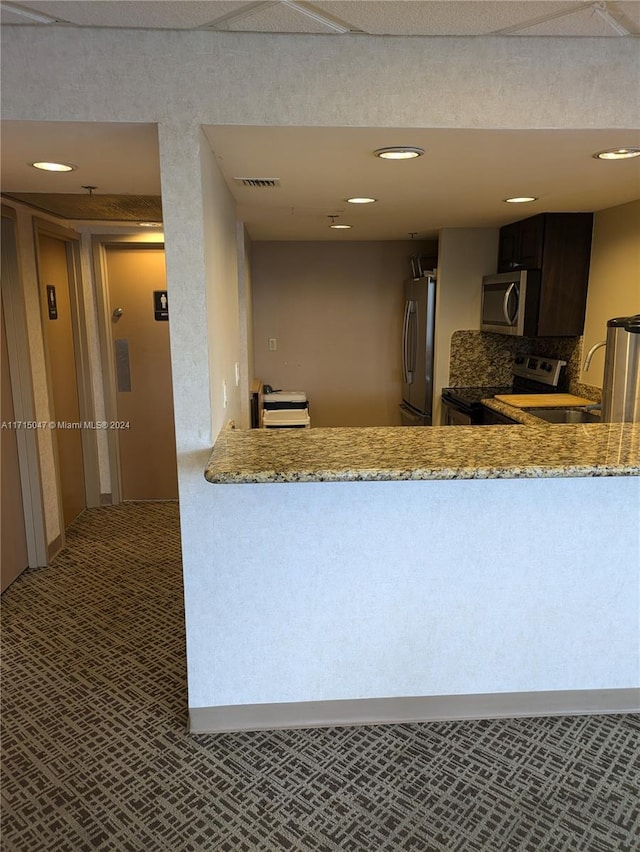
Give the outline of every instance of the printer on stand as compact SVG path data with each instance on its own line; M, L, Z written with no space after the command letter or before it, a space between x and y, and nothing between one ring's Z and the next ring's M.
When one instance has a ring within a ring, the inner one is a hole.
M306 393L301 391L289 391L279 390L269 392L269 386L265 384L263 396L262 428L310 428L309 406Z

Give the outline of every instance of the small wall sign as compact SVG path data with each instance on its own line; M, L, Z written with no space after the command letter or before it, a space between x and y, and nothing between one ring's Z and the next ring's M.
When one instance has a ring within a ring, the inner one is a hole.
M169 317L168 308L168 298L166 289L161 291L153 291L154 301L154 316L156 321L168 321Z
M56 290L54 285L48 284L50 285L46 285L48 313L49 320L54 320L58 319Z

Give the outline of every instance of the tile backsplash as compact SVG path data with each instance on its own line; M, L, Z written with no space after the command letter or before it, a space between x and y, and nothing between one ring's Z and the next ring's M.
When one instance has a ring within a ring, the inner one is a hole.
M559 390L573 393L600 402L602 389L579 383L582 358L582 337L528 338L494 334L471 330L460 330L451 335L449 385L455 387L490 386L509 386L513 380L511 370L515 356L521 354L535 354L564 360L568 363L560 380Z

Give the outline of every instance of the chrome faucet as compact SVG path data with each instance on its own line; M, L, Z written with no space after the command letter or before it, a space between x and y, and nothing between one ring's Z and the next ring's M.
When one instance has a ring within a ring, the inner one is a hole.
M590 364L594 354L601 347L606 346L606 339L593 345L588 352L585 359L583 369L585 372L589 370Z

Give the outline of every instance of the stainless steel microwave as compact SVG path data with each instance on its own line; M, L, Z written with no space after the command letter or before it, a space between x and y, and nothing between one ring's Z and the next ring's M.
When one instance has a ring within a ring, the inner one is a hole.
M521 270L484 276L482 282L481 331L511 335L535 335L538 318L540 286L540 270Z

